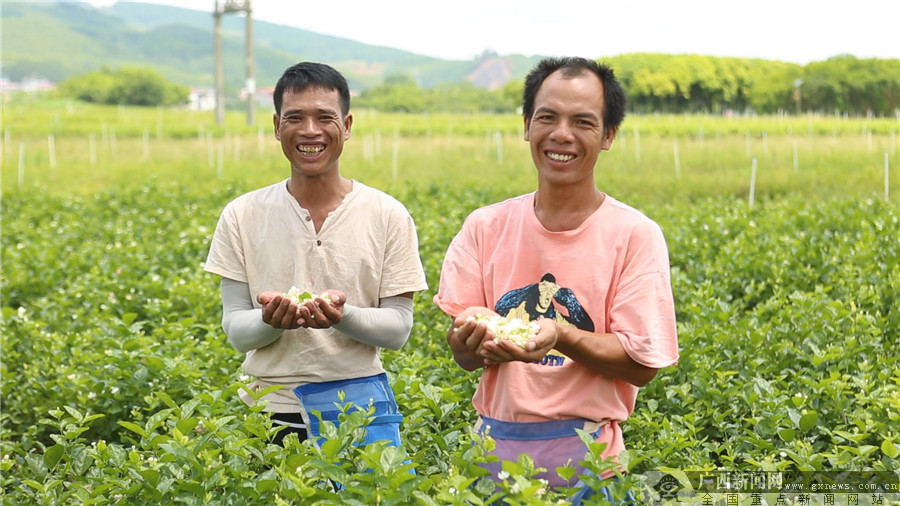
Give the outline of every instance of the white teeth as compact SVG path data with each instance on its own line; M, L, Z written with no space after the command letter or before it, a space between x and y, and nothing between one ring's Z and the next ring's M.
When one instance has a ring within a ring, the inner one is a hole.
M301 152L305 154L315 154L320 152L324 150L324 146L299 146L298 149Z
M576 157L573 155L560 154L549 152L548 151L547 156L553 160L558 161L568 161Z

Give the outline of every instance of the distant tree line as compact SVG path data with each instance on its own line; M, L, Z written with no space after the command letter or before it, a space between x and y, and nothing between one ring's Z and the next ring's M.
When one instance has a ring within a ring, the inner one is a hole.
M176 105L186 103L190 91L188 87L170 82L159 73L152 69L140 67L133 67L113 70L106 68L71 78L61 83L59 89L61 94L80 100L94 103L118 105L161 106Z
M873 115L886 116L900 112L900 59L861 59L851 56L840 56L803 66L796 64L768 60L643 53L619 55L602 61L614 68L628 95L630 111L674 113L693 112L722 113L727 111L767 113L812 111L831 114ZM408 75L388 75L381 85L364 90L354 101L354 107L396 112L512 113L517 111L521 103L522 81L515 80L496 90L479 89L469 82L422 88ZM81 100L99 103L155 106L180 104L187 101L188 88L170 82L151 69L142 68L104 69L63 81L60 86L61 93Z
M630 111L664 113L701 112L721 113L726 111L767 113L811 111L829 113L892 115L900 108L900 59L861 59L851 56L841 56L803 66L779 61L701 56L635 53L602 60L614 68L628 94ZM382 85L363 91L354 102L355 106L395 112L514 112L521 104L522 81L513 81L494 91L476 88L470 84L445 85L425 89L418 87L411 76L387 76Z

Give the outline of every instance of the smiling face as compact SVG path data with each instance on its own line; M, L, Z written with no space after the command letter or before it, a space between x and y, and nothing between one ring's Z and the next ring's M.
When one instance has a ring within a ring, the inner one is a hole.
M298 92L292 91L284 91L280 115L274 114L275 137L281 142L283 152L291 164L292 171L304 176L314 177L338 171L339 159L343 149L344 142L349 139L352 122L352 114L342 117L338 90L312 86Z
M535 95L533 116L525 119L525 140L530 142L532 157L542 182L564 184L588 183L593 185L593 169L600 152L611 148L616 128L605 129L603 121L604 100L603 85L599 78L591 72L583 72L575 76L564 76L559 70L546 77Z

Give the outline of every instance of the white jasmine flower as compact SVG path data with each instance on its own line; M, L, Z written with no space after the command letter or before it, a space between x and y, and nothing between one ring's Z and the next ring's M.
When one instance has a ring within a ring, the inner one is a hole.
M309 291L302 291L293 285L288 292L283 293L283 297L290 299L293 302L299 305L305 304L307 302L315 300L317 298L323 298L326 302L331 303L330 295L326 293L316 295Z
M508 319L502 316L488 317L479 313L473 316L468 317L467 321L475 321L485 324L494 337L495 342L506 340L510 341L523 348L538 332L540 327L537 321L524 322L521 318Z

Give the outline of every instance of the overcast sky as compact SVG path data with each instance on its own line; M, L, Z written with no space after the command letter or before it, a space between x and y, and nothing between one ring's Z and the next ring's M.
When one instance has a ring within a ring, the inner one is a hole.
M574 0L528 0L506 1L476 0L349 0L308 2L303 0L252 0L253 18L371 44L401 49L424 55L446 59L469 60L487 50L505 54L573 55L597 58L633 52L688 53L706 55L773 59L803 64L847 53L860 57L900 58L900 0L759 0L744 2L721 0ZM144 3L158 3L211 12L216 0L157 0ZM89 0L95 5L111 5L114 0Z

